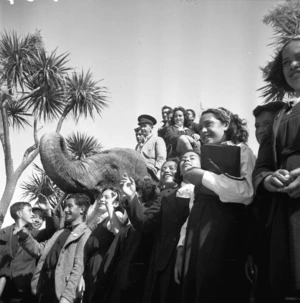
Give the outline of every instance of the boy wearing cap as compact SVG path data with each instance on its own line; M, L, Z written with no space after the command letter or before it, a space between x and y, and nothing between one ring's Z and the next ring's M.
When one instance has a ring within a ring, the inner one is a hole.
M157 136L153 134L153 127L157 122L155 118L149 115L140 115L138 118L138 124L142 131L142 133L145 138L144 144L140 151L141 155L145 158L148 170L151 175L154 179L158 181L159 179L161 166L166 160L167 155L165 142L162 138Z

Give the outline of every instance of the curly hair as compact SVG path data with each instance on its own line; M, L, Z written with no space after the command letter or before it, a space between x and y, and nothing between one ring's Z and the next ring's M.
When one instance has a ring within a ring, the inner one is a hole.
M171 126L172 125L176 125L175 124L174 118L176 111L181 111L183 113L184 119L184 126L187 127L188 127L188 122L189 124L188 118L188 114L187 112L183 107L179 106L180 107L175 107L173 110L173 115L170 121Z
M216 119L220 121L225 124L229 124L228 128L225 133L226 133L226 140L230 140L234 143L236 144L241 143L246 143L248 140L249 134L247 128L247 122L243 119L242 119L236 114L234 114L225 108L224 107L220 107L215 109L214 108L210 108L202 112L201 117L205 114L210 113L214 115Z
M137 192L141 192L141 200L145 207L147 207L151 206L154 201L158 198L159 194L159 189L155 182L149 177L143 177L145 178L139 180L135 180L136 186L136 190Z

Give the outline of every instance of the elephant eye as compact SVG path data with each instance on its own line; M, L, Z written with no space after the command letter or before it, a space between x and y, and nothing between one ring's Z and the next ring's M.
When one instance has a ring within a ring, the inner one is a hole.
M117 164L115 163L110 164L111 168L114 169L118 170L119 168Z

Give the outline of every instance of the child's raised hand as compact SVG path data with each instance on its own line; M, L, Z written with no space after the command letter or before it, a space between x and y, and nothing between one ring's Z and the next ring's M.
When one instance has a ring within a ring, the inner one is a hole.
M134 179L130 177L125 173L121 179L120 183L121 189L126 196L129 197L133 197L136 193L136 187Z

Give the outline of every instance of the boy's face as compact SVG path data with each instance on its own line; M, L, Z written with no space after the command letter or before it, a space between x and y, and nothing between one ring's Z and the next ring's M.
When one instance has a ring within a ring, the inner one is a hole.
M80 206L77 205L75 200L74 198L70 198L65 201L64 209L65 217L65 221L69 223L71 223L76 220L81 216L83 215L84 207Z
M31 225L33 222L34 214L33 214L31 206L27 206L27 204L23 209L18 212L19 214L19 218L21 219L28 224L30 223Z
M200 158L195 152L189 151L191 152L187 152L181 157L180 164L180 172L182 176L187 170L188 170L193 167L198 168L200 168L201 167Z
M177 163L173 161L168 161L164 163L161 169L161 173L160 177L161 181L164 185L171 183L172 184L175 182L174 179L177 169Z
M100 200L100 205L101 209L105 210L106 212L106 204L108 204L115 196L116 198L116 193L110 189L106 189L102 194L102 196ZM119 205L118 201L113 201L113 206L116 207Z
M274 115L275 114L269 111L262 111L255 119L255 135L258 143L261 144L263 138L271 129L273 121Z
M40 210L34 210L33 213L34 214L33 218L32 227L35 229L40 229L40 228L42 225L44 221L44 219L43 212Z

